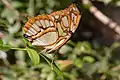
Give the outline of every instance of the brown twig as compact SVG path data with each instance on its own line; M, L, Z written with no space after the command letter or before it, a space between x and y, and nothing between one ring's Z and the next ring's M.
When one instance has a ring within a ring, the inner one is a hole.
M105 15L93 5L90 1L91 0L82 0L82 1L84 5L88 5L89 7L89 11L100 21L104 24L106 25L110 28L114 30L119 36L120 34L120 25L119 25L114 21Z
M119 71L120 69L120 65L118 65L112 68L110 69L113 71Z
M100 78L100 80L105 80L106 79L106 75L103 74Z

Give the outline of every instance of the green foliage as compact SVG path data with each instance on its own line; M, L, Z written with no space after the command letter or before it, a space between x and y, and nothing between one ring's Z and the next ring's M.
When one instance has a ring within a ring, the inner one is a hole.
M64 80L63 74L62 73L56 64L53 62L48 58L42 54L41 55L40 53L41 57L43 57L46 61L57 74L57 75L61 77L61 80ZM52 62L52 63L51 64L51 62Z
M32 61L34 65L35 65L39 64L40 60L40 58L38 54L35 50L28 47L26 47L26 49L28 53L28 54Z
M1 39L2 38L0 41L0 79L5 80L120 80L120 61L119 57L120 55L116 53L117 48L119 47L119 43L115 43L112 45L108 47L108 46L101 45L94 43L90 43L86 41L80 42L81 41L75 42L71 41L71 40L65 45L57 52L52 54L49 54L43 53L43 51L31 45L31 43L24 39L23 36L22 27L27 20L26 21L26 16L35 16L42 13L49 13L55 10L59 10L62 9L67 6L70 2L69 0L1 0L0 3L0 32L4 34L3 38L0 34ZM103 2L106 4L114 4L115 6L119 6L120 1L118 0L98 0ZM1 56L5 56L6 54L7 58ZM54 58L54 54L56 55Z

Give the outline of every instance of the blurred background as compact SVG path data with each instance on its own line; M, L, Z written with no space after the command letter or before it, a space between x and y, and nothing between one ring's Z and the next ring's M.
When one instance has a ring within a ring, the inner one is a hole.
M68 43L63 46L56 52L55 61L58 65L64 76L64 80L120 80L120 49L119 45L120 35L119 33L120 29L120 0L90 0L92 1L86 0L76 0L81 10L82 16L79 27L75 33L72 37L68 42ZM36 16L40 14L47 14L57 10L61 10L67 7L72 2L69 0L0 0L0 38L3 42L0 41L0 80L61 80L59 75L56 74L41 56L40 64L35 66L33 66L31 61L26 51L17 49L9 49L7 46L3 48L3 44L11 45L11 46L19 48L25 48L25 44L23 40L23 35L22 28L27 20L27 16ZM91 7L96 8L95 12L91 10ZM48 55L46 55L50 58L54 58ZM114 28L110 28L111 26L112 24ZM108 22L107 23L104 21L108 20Z

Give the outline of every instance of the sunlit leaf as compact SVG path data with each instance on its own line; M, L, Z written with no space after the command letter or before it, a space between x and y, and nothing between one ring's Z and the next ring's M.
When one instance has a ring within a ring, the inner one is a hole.
M90 43L86 42L82 42L81 45L81 50L85 51L83 50L87 51L85 50L90 51L92 50Z
M33 47L31 43L24 38L23 37L23 41L26 42L24 43L30 47Z
M115 44L114 42L111 46L111 49L114 49L120 47L120 44L115 42Z
M1 38L0 41L0 45L3 45L3 42Z
M115 4L118 6L120 6L120 1L119 1Z
M0 45L0 50L8 50L12 47L10 45Z
M30 58L31 59L33 64L36 65L40 63L40 58L37 52L33 49L29 47L26 47L26 49Z
M81 59L77 59L73 61L73 63L76 67L81 68L83 67L83 61Z
M63 74L59 68L54 62L51 64L52 61L47 57L44 55L40 53L41 57L43 57L50 66L52 65L52 69L56 72L58 76L60 76L62 80L64 80Z
M83 59L83 61L86 61L90 63L92 63L96 60L92 57L90 56L85 56Z

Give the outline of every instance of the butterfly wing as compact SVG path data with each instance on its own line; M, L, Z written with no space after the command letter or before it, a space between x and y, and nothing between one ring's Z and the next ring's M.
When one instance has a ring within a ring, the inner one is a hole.
M54 24L51 19L48 19L50 18L46 15L39 15L41 16L34 17L29 19L27 23L25 24L24 29L23 27L25 34L24 35L31 43L32 41L32 45L39 46L43 46L50 45L54 43L55 43L56 39L57 41L58 35L58 34L54 25Z
M36 17L30 18L23 28L25 33L24 35L31 43L32 41L32 45L38 46L42 46L46 49L55 50L59 48L69 40L69 38L72 36L72 32L73 34L77 28L79 24L80 19L81 17L80 12L76 6L75 4L71 4L69 7L63 10L54 12L48 15L40 15Z
M74 33L78 26L81 18L81 15L79 10L75 4L71 4L69 7L63 10L54 12L49 15L53 18L53 20L55 23L57 30L59 38L58 40L54 45L50 46L46 46L46 48L51 48L49 49L55 50L59 48L63 45L69 40L72 35L72 33Z

